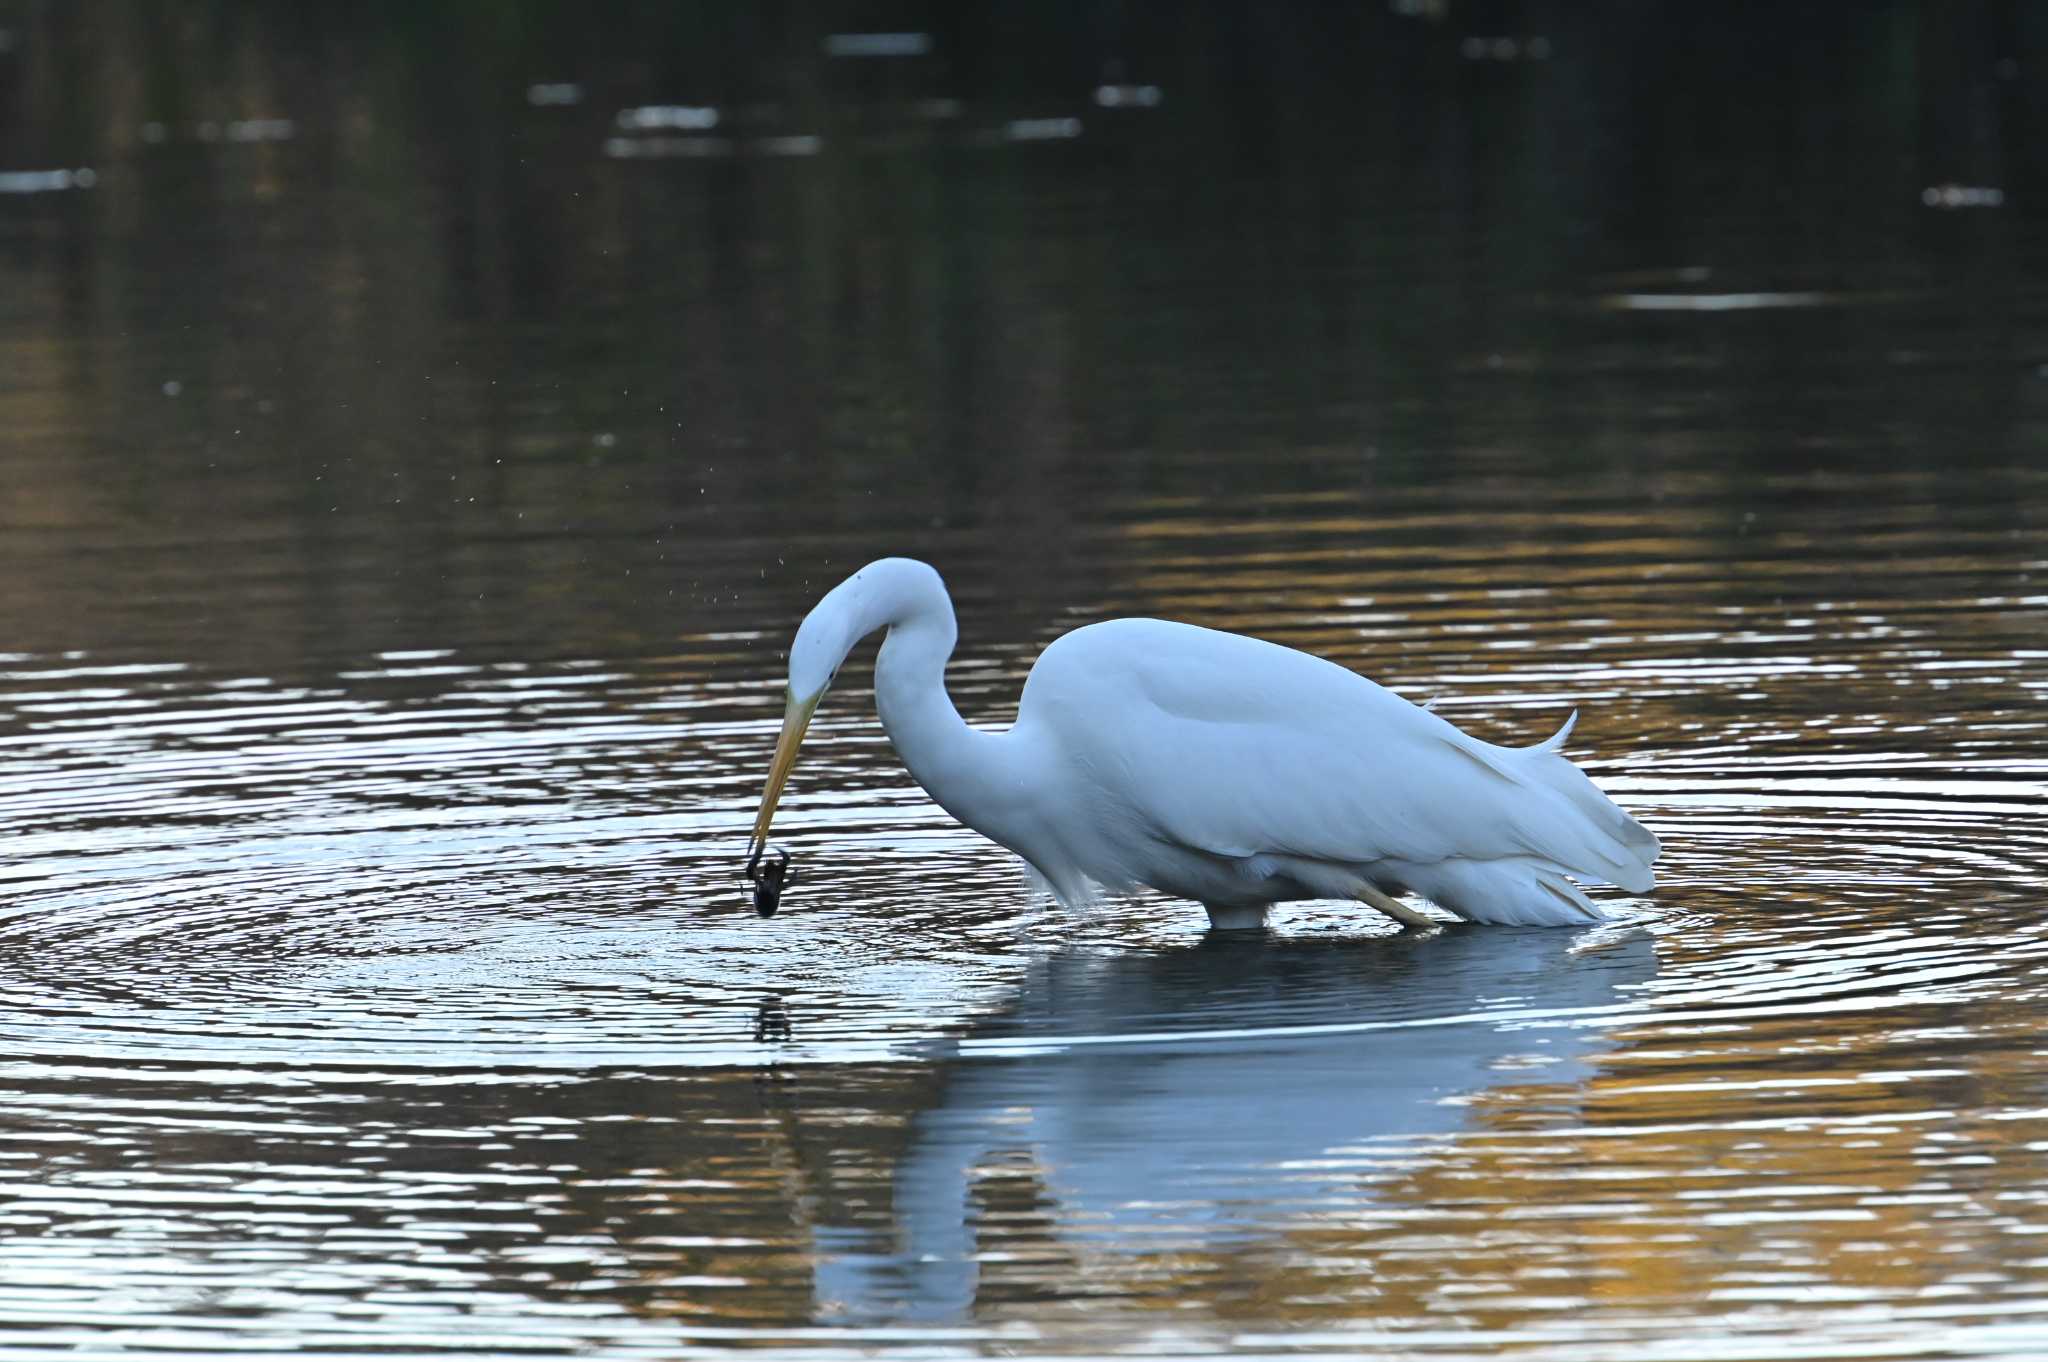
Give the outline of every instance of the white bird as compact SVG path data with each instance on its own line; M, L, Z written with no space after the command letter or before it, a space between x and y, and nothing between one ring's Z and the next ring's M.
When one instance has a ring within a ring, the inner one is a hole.
M1553 737L1525 749L1491 745L1340 665L1277 644L1180 623L1133 617L1083 626L1053 641L1031 669L1010 729L987 731L964 723L945 690L944 670L958 637L952 603L937 571L920 561L890 557L865 566L824 596L801 623L790 649L785 716L749 849L758 858L809 722L842 662L864 636L886 628L874 671L876 700L885 731L913 777L953 817L1019 855L1065 906L1142 885L1204 904L1215 929L1258 929L1270 903L1306 899L1358 900L1410 927L1437 921L1393 896L1409 891L1464 919L1487 924L1579 924L1603 917L1573 880L1650 891L1660 844L1559 752L1576 714Z

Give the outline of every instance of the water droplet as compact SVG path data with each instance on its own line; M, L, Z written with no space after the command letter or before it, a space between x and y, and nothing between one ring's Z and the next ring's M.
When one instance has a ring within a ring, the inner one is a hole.
M582 85L572 82L543 82L529 85L526 92L527 102L534 107L567 107L579 104L585 95Z
M717 108L708 106L651 105L622 109L615 117L615 125L623 131L675 130L684 131L705 131L719 126L720 116Z
M926 55L932 48L931 34L923 32L873 32L869 33L841 33L828 35L823 42L826 55L837 58L900 58Z
M1158 108L1164 96L1158 85L1103 84L1097 87L1094 93L1094 101L1098 106L1106 108Z
M1072 139L1081 135L1082 123L1077 117L1016 119L1005 124L1005 136L1012 141L1034 141Z

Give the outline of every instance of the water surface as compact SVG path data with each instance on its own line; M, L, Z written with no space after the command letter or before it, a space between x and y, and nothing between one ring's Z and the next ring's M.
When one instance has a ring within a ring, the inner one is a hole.
M88 33L57 8L0 5L0 172L0 245L0 1350L11 1356L570 1356L1220 1353L1584 1359L2035 1356L2048 1348L2048 719L2048 359L2027 86L2001 67L2039 44L1963 6L1947 35L1902 5L1854 36L1781 27L1737 37L1560 19L1543 34L1425 5L1293 28L1263 7L1009 33L905 10L874 31L926 34L924 52L855 56L828 15L688 29L644 14L597 33L546 7L373 30L231 5L167 26L120 7ZM805 608L846 571L889 552L939 564L962 617L952 689L970 719L1003 724L1038 648L1080 622L1147 613L1261 634L1353 665L1494 741L1535 741L1577 707L1574 757L1665 841L1660 887L1595 929L1399 935L1339 904L1289 905L1263 941L1208 939L1200 909L1147 896L1071 916L1037 900L1006 854L950 823L893 760L856 661L820 714L777 830L801 859L782 916L754 919L736 871L781 709L781 651ZM1672 136L1659 110L1720 110L1714 137Z

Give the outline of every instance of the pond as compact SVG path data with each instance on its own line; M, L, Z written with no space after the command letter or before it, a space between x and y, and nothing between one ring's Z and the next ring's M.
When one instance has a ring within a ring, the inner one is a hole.
M2048 29L1996 7L1879 5L1858 21L1633 8L1628 21L1476 5L953 13L944 7L623 9L602 27L567 5L337 10L0 5L0 1331L9 1357L1259 1354L1552 1359L2041 1356L2048 1336L2048 341L2035 95ZM1263 937L1208 936L1200 907L1147 894L1066 913L911 783L878 727L863 649L822 708L775 828L799 866L779 916L756 919L738 872L782 709L784 648L819 593L889 553L937 564L961 617L950 687L969 720L1001 727L1040 648L1082 622L1149 614L1265 636L1353 666L1494 742L1533 743L1578 710L1573 758L1664 840L1654 895L1603 894L1604 926L1406 933L1342 903L1284 905Z

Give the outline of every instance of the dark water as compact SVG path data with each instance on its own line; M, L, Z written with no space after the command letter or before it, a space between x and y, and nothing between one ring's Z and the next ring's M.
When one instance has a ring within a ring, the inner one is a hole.
M1590 1359L2037 1356L2048 1350L2048 295L2041 270L2046 25L2029 7L1874 5L1849 16L1533 5L707 8L78 6L0 1L0 1351L11 1357L1178 1353ZM856 663L817 722L778 829L802 861L782 917L753 919L735 873L781 709L781 650L805 608L845 571L889 552L938 563L962 616L952 688L969 717L1003 723L1036 650L1078 622L1144 612L1254 632L1341 659L1498 741L1531 741L1580 708L1574 755L1665 840L1662 886L1596 930L1392 935L1336 904L1291 905L1262 943L1204 939L1199 908L1142 898L1076 918L1034 900L1006 855L947 821L892 759ZM847 56L846 32L923 34L921 55Z

